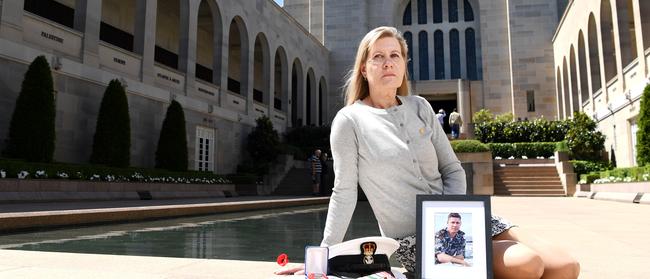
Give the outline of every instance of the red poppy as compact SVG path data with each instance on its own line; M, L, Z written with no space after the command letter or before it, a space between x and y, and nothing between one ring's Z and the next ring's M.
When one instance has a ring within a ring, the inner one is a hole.
M284 266L289 263L288 257L284 252L277 257L277 262L280 266Z

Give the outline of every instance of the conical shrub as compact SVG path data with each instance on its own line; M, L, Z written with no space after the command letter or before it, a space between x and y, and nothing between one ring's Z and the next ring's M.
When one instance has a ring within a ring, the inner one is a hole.
M93 141L93 147L92 154L90 159L91 163L108 165L115 167L128 167L130 160L130 120L128 106L128 102L124 88L118 80L114 79L109 84L103 96L97 121L96 130Z
M43 56L38 56L30 65L25 75L12 117L10 122L9 135L5 155L12 158L24 159L35 162L51 162L53 155L55 143L55 103L53 89L53 80L47 59Z
M636 146L637 152L637 158L636 158L638 166L650 165L650 85L645 87L641 101L638 121L637 125L638 125Z
M156 168L161 168L176 171L187 171L188 160L185 117L182 106L177 101L173 101L168 108L162 127L155 156L156 156Z

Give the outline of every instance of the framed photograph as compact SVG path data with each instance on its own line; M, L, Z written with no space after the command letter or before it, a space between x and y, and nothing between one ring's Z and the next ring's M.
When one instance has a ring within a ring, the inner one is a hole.
M416 278L431 279L493 279L492 266L491 213L490 196L448 195L418 195L416 199L417 205Z

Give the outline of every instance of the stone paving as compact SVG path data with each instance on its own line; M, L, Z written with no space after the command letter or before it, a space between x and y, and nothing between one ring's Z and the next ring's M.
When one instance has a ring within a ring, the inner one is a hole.
M523 229L565 248L581 263L582 270L580 278L648 278L645 270L650 260L650 206L646 205L574 198L502 197L492 197L492 213L508 218ZM274 278L271 272L278 267L276 263L199 259L76 254L70 253L35 252L8 250L0 250L0 278L145 278ZM46 208L46 204L39 204L40 209Z

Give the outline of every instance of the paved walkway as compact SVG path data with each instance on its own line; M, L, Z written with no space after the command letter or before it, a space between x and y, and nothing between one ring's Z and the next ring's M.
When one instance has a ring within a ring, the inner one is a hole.
M646 205L573 198L496 197L492 197L492 213L506 217L526 230L563 247L576 257L580 262L582 267L581 278L648 278L646 268L650 262L650 206ZM69 253L35 252L6 250L0 250L0 278L146 278L272 278L271 272L277 268L276 263L217 260L99 255L89 255ZM1 205L0 210L16 213L18 205ZM46 204L38 204L37 209L42 210L47 208Z

